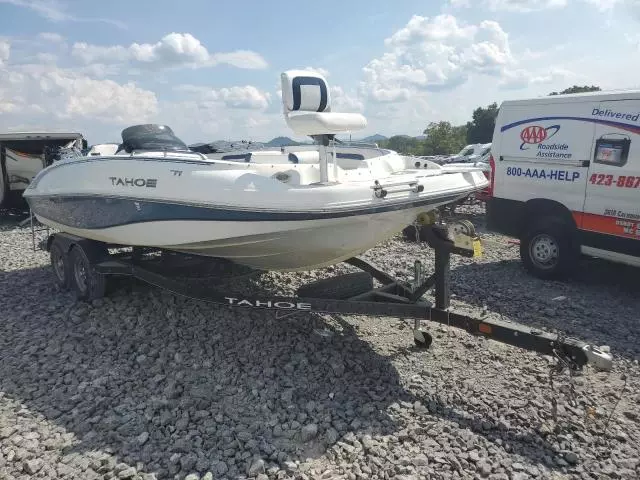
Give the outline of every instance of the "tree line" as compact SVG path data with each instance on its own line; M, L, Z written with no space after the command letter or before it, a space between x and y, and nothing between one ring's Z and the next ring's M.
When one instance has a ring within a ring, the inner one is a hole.
M479 143L491 143L499 109L498 104L494 102L486 107L479 107L474 110L470 121L463 125L453 125L448 121L431 122L423 132L424 138L413 137L406 135L396 135L377 143L381 147L397 151L402 154L422 156L427 155L446 155L458 153L465 145ZM560 92L550 92L550 96L562 94L571 94L596 91L601 91L601 87L593 86L579 86L575 85Z

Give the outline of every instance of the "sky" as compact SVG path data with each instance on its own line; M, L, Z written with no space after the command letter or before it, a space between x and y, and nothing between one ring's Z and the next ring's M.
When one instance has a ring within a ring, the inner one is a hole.
M188 144L222 139L264 141L280 135L298 139L283 121L279 74L289 69L306 69L323 74L329 84L332 111L362 113L367 119L367 128L352 132L353 139L375 134L421 135L429 122L446 120L456 124L467 123L476 107L511 99L539 97L575 85L597 85L606 90L640 88L640 0L332 0L320 2L281 0L264 1L166 0L0 0L0 131L52 130L81 132L90 143L119 142L122 129L135 124L156 123L168 125Z

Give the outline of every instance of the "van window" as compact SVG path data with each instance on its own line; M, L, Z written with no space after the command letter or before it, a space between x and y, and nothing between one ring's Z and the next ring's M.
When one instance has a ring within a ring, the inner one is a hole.
M468 149L464 150L459 154L462 156L467 156L471 155L474 151L473 147Z
M620 167L625 165L628 159L630 144L631 143L630 138L625 135L621 136L624 138L611 138L612 135L604 135L596 141L594 160L594 163Z

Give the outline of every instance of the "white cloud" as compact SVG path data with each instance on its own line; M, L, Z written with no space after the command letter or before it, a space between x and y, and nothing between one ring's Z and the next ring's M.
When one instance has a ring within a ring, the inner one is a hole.
M228 64L238 68L249 69L262 69L267 68L268 64L264 58L259 54L255 52L246 50L238 50L233 52L217 53L212 54L209 59L209 65L224 64Z
M53 54L49 53L46 53L42 52L44 53L39 53L35 55L36 60L41 64L55 64L57 60L57 56Z
M395 102L409 99L413 92L425 91L446 90L465 83L472 74L498 75L507 66L514 62L509 45L508 36L496 21L484 21L477 25L464 24L458 21L455 16L443 14L432 18L413 16L406 26L384 41L388 50L379 58L373 60L363 68L365 79L360 88L375 102Z
M4 65L8 60L9 59L11 46L9 42L0 40L0 67Z
M36 65L22 65L0 70L0 91L14 107L12 111L20 110L24 121L40 122L48 120L55 125L59 121L75 121L83 119L95 120L102 123L134 123L146 121L157 113L157 100L154 93L140 88L130 82L123 84L110 80L97 80L67 69L61 69L54 66ZM10 123L11 119L5 118L2 123ZM5 98L1 98L0 103L4 103Z
M127 28L123 23L115 20L102 18L97 18L79 17L69 13L65 5L57 0L0 0L0 3L5 3L30 10L52 22L63 22L67 21L76 22L93 22L106 23L119 28Z
M331 103L332 103L331 107L333 111L338 112L352 113L353 112L360 112L364 110L364 102L356 96L346 93L342 87L338 86L331 86L330 89Z
M230 108L222 101L204 101L197 98L192 100L182 100L174 102L164 102L160 104L160 112L154 121L170 125L179 137L189 144L197 142L207 142L220 139L243 140L264 141L279 135L289 134L284 118L281 114L258 110Z
M569 0L485 0L484 2L485 6L494 11L530 12L535 11L566 7Z
M305 67L303 70L314 72L326 78L328 78L330 75L329 71L323 68L313 67Z
M638 34L633 34L625 33L625 38L629 44L630 43L636 50L640 51L640 35Z
M640 10L640 6L638 0L448 0L447 4L453 8L468 8L474 5L492 11L501 11L521 13L528 13L530 12L564 8L571 4L584 3L590 4L598 10L603 12L611 10L617 6L624 6L636 11Z
M40 39L53 43L61 43L64 41L64 37L59 34L50 32L43 32L38 35Z
M75 43L72 48L72 55L86 64L101 63L129 63L140 66L153 66L164 68L179 66L185 66L196 68L211 66L222 63L229 64L240 68L257 69L266 68L267 62L258 54L251 51L241 50L233 52L211 53L206 48L199 40L189 33L177 33L173 32L165 36L159 41L154 44L143 43L143 44L134 43L127 47L121 45L103 46L88 44L83 42Z
M633 0L582 0L592 5L600 11L605 11L613 9L616 5L624 4L633 7L635 3L637 7L639 2Z
M560 82L566 82L571 78L576 76L573 72L560 68L555 68L551 69L545 69L543 73L539 73L535 74L523 69L519 69L511 71L506 71L503 78L498 84L500 88L510 90L523 89L535 85L552 84Z
M269 106L271 99L271 95L267 92L262 91L255 87L250 85L242 86L234 86L226 88L216 89L192 85L182 85L175 87L175 90L196 95L197 99L203 104L209 105L213 103L217 103L222 104L230 108L256 110L264 110Z

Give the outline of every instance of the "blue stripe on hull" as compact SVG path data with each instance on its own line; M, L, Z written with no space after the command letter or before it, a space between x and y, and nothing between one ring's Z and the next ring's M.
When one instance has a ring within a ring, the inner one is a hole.
M128 198L113 198L94 196L73 197L53 196L49 197L43 196L28 197L27 200L33 213L46 219L72 228L89 229L100 229L145 222L190 220L195 221L223 221L246 222L279 221L299 221L338 218L388 212L418 207L425 207L454 201L465 194L450 194L432 198L398 203L381 203L377 205L337 211L313 211L309 212L291 211L256 211L231 209L227 207L213 207L196 206L165 202L157 202Z

